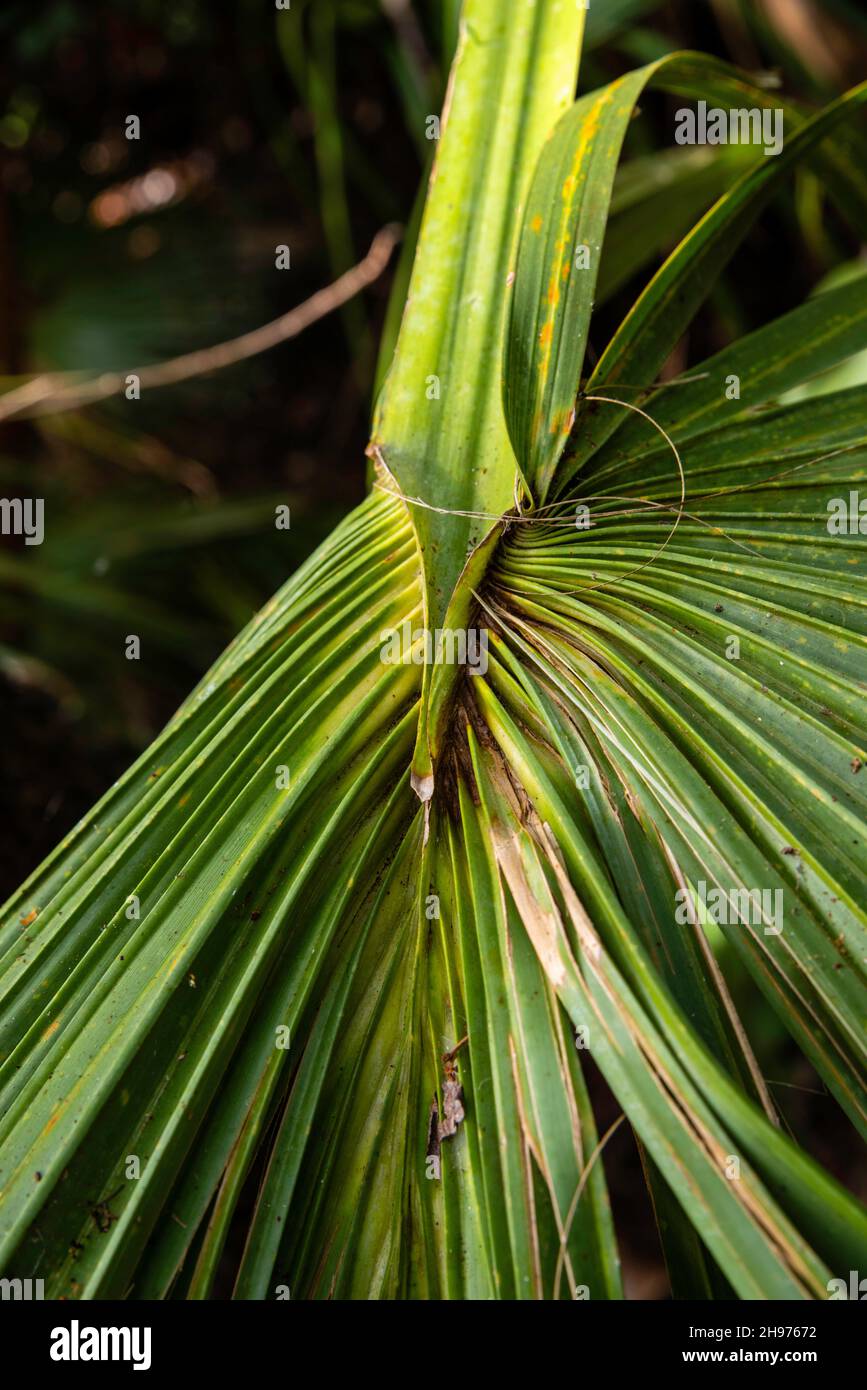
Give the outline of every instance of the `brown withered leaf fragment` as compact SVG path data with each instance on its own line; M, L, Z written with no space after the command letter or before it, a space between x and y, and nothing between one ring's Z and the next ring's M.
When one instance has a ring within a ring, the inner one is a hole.
M462 1103L462 1087L456 1079L446 1079L443 1084L443 1118L440 1122L438 1131L440 1140L451 1137L457 1132L457 1128L466 1116Z
M454 1136L458 1127L465 1117L465 1113L462 1102L463 1090L459 1080L455 1054L467 1039L465 1037L452 1051L443 1055L443 1083L442 1087L443 1113L438 1125L438 1141Z

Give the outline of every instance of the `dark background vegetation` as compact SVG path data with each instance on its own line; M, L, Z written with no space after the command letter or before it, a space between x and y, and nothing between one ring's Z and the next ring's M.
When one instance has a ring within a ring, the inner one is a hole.
M456 0L294 0L288 13L265 0L5 0L0 21L0 389L47 370L127 370L232 337L289 309L362 256L377 228L392 219L408 223L429 154L424 118L439 110L457 25ZM14 888L146 744L233 635L364 492L367 429L394 266L364 297L283 347L227 371L126 400L0 426L0 496L45 498L46 540L40 548L3 537L0 557L1 897ZM819 104L867 73L867 13L857 0L591 0L581 86L587 90L674 47L695 47L780 76L786 95ZM768 212L714 294L674 366L679 368L799 301L820 279L859 252L807 176ZM817 1080L750 995L752 1035L790 1126L830 1170L857 1188L848 1131ZM659 1297L666 1286L631 1138L622 1127L607 1158L633 1296ZM627 144L632 158L672 144L671 104L651 97ZM597 347L640 287L646 271L628 280L603 306L593 330ZM647 238L651 270L659 258L653 224L637 218L630 235ZM599 1083L600 1129L617 1110ZM291 530L274 529L276 504L292 507ZM125 637L141 636L141 661L125 659ZM123 137L128 114L141 117L141 140ZM274 267L279 243L291 247L291 271Z

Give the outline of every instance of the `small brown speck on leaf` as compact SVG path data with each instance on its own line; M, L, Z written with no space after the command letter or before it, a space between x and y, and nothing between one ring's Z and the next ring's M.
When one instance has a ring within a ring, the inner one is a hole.
M110 1210L110 1203L122 1189L120 1187L106 1199L95 1204L91 1209L91 1216L101 1234L109 1233L112 1223L120 1219Z
M793 855L797 853L796 849L792 846L784 846L782 849L782 854L787 855Z
M863 765L862 759L857 756L852 759L850 766L851 766L851 771L856 774L860 771Z

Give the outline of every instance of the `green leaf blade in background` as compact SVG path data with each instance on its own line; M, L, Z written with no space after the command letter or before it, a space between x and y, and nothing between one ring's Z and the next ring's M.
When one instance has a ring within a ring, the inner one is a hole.
M792 165L805 157L845 120L855 115L867 101L867 84L860 85L799 126L775 158L767 159L746 174L721 198L661 267L606 346L587 383L587 393L610 391L622 382L630 386L655 383L655 378L713 284ZM578 441L557 481L561 491L602 443L620 428L627 413L590 401L579 413Z
M582 99L565 115L539 160L524 217L504 365L504 401L513 446L538 502L544 503L578 415L577 444L558 481L560 488L604 438L596 422L598 402L582 407L578 396L617 159L640 94L650 86L728 104L748 99L759 108L772 105L772 99L717 62L692 54L673 54ZM788 169L866 99L863 89L856 89L825 113L801 124L776 157L762 159L730 188L664 264L604 352L588 381L588 392L652 381L719 273ZM623 421L609 410L602 416L609 434Z

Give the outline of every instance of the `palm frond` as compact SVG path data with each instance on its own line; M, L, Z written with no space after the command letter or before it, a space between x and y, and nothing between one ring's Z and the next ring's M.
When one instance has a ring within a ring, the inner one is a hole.
M673 250L609 340L585 390L583 365L621 145L639 97L651 82L684 95L769 103L739 74L699 55L672 55L571 106L582 17L566 0L521 7L466 0L440 149L420 230L407 307L373 423L374 489L224 653L157 740L5 907L0 943L0 1266L45 1278L49 1297L213 1298L230 1268L234 1297L482 1299L622 1298L623 1288L589 1059L600 1071L638 1140L674 1294L692 1297L823 1299L830 1276L867 1260L867 1213L786 1131L728 974L737 960L856 1128L864 1130L865 874L865 535L829 531L827 503L864 485L864 386L785 404L779 399L863 346L867 280L830 290L697 365L682 384L659 387L657 373L758 214L799 161L818 161L845 213L862 199L855 120L867 97L862 86L813 116L796 111L784 153L746 166ZM484 628L487 661L474 671L425 663L421 635L444 625ZM398 630L411 635L398 660L385 659L383 641ZM639 414L611 393L637 387Z

